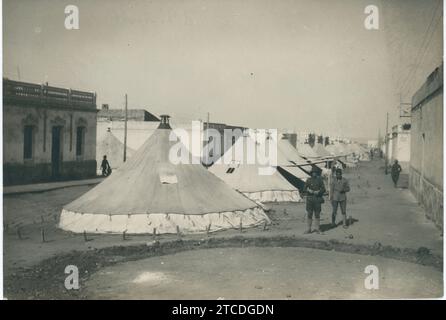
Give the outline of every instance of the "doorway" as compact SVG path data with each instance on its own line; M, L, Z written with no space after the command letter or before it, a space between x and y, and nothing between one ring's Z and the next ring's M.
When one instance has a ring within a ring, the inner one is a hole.
M61 143L62 139L62 127L60 126L56 126L52 127L52 142L51 159L52 173L52 177L56 179L60 178L61 173L62 151Z

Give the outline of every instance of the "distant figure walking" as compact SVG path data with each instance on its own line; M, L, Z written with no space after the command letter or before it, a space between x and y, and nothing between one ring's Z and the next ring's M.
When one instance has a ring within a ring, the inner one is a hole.
M315 217L315 232L320 234L320 221L321 205L324 201L323 196L326 190L323 180L318 174L317 169L313 168L311 172L311 177L307 179L304 187L304 191L307 195L306 203L307 219L307 229L304 234L312 233L311 232L313 213Z
M103 159L101 164L102 174L103 176L107 176L111 174L111 168L107 159L107 156L105 155L104 154Z
M400 171L401 173L402 169L398 162L398 160L395 160L395 161L391 168L391 176L394 183L394 187L396 188L397 187L397 183L399 179Z
M332 223L333 227L336 226L336 218L338 206L342 207L341 208L341 212L343 217L343 227L347 229L346 206L347 202L347 198L346 193L350 191L349 181L342 176L342 170L337 168L336 173L336 177L331 181L330 188L330 198L332 205L333 210L332 215Z
M336 172L337 168L336 166L332 165L330 174L328 176L327 182L329 187L328 189L329 195L329 199L331 199L331 189L330 187L333 180L336 176Z

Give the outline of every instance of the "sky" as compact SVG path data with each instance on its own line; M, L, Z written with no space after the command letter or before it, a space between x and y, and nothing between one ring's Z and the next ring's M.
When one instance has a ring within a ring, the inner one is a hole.
M390 113L390 125L398 123L398 102L410 102L413 94L426 78L442 61L443 40L442 0L242 0L149 0L139 1L97 0L91 1L3 0L3 76L11 79L97 92L99 108L103 102L115 109L124 108L124 95L128 94L129 108L144 108L155 114L169 114L178 122L206 118L209 111L211 121L257 128L278 128L365 139L377 139L378 132L385 133L386 113ZM64 7L71 4L79 7L79 30L66 30ZM379 30L366 30L364 8L375 4L379 10Z

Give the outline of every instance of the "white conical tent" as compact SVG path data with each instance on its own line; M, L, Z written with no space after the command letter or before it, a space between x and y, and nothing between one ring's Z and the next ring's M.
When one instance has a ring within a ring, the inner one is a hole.
M278 141L279 154L286 158L286 161L278 161L278 166L284 169L295 177L301 180L305 181L310 175L313 164L324 170L324 164L326 160L320 158L304 159L299 153L291 144L286 138L283 138Z
M65 230L76 232L107 233L162 233L197 233L239 227L241 222L244 227L251 227L270 221L259 205L228 186L222 181L210 173L200 164L173 164L169 159L169 151L177 142L168 141L172 130L164 122L160 126L138 151L117 171L97 186L63 208L60 219L59 227Z
M324 162L324 161L316 159L309 160L301 157L297 151L290 142L289 140L283 137L277 140L277 168L280 174L290 183L302 191L306 180L310 177L310 173L313 165L320 166L318 165Z
M314 152L321 158L327 159L331 159L333 158L330 152L328 152L326 148L325 148L323 144L317 143L313 146L313 148Z
M348 154L348 152L346 152L345 147L344 149L340 143L335 143L337 144L331 144L326 146L326 150L330 152L334 157L346 157Z
M229 149L219 161L208 170L224 181L230 186L246 195L253 200L261 202L298 202L302 201L298 189L290 183L276 170L273 174L269 175L260 174L261 165L259 163L249 164L248 159L248 145L255 146L254 152L256 158L258 156L260 143L248 133L243 136L238 138L234 145ZM278 145L277 152L277 165L294 165L289 159ZM239 150L242 152L240 159L235 156ZM296 156L295 161L301 161ZM226 164L228 158L230 163Z
M342 163L342 166L347 165L347 155L344 149L344 148L341 147L339 143L333 144L335 143L333 143L328 145L324 148L334 157L335 162L339 164L340 166Z
M309 144L299 143L295 146L300 156L304 158L313 162L319 162L315 165L321 169L325 168L325 166L324 162L317 161L322 159Z
M304 159L299 153L296 148L294 148L288 140L284 138L277 140L278 154L278 166L288 166L292 165L303 166L310 165L315 163L314 159Z
M321 157L312 149L312 147L308 144L298 143L296 146L296 148L300 156L304 157L305 159L309 159L309 160L313 159L317 159Z
M334 144L335 152L336 152L342 156L346 166L349 167L356 167L357 160L353 157L353 152L347 144L343 143L336 143Z
M341 153L342 153L347 156L351 155L353 152L348 148L347 144L343 143L339 143L338 146L339 149Z
M124 151L124 145L112 132L108 131L102 137L97 143L96 148L96 158L100 162L105 154L106 156L111 168L115 169L120 167L124 163L123 159ZM128 159L134 154L135 150L127 146L126 157Z
M357 143L351 143L348 148L358 156L359 160L364 161L368 161L370 160L370 156L369 151L368 151Z

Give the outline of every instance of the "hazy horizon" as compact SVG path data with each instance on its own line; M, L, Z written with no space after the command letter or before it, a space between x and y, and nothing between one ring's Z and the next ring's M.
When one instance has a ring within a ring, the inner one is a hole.
M166 112L178 121L205 119L208 111L211 121L252 127L287 129L362 139L377 139L379 130L384 134L386 112L390 113L389 129L398 121L397 110L401 94L404 102L410 102L411 96L433 70L442 62L443 46L442 4L440 0L380 1L347 0L339 1L318 0L292 1L255 0L241 1L194 0L188 1L103 1L19 1L5 0L3 4L3 76L12 79L39 83L48 82L52 85L98 92L98 109L104 102L114 109L123 108L125 92L129 98L129 108L143 108L158 115ZM69 4L79 6L80 30L64 29L64 7ZM372 3L380 9L380 30L366 30L364 8Z

